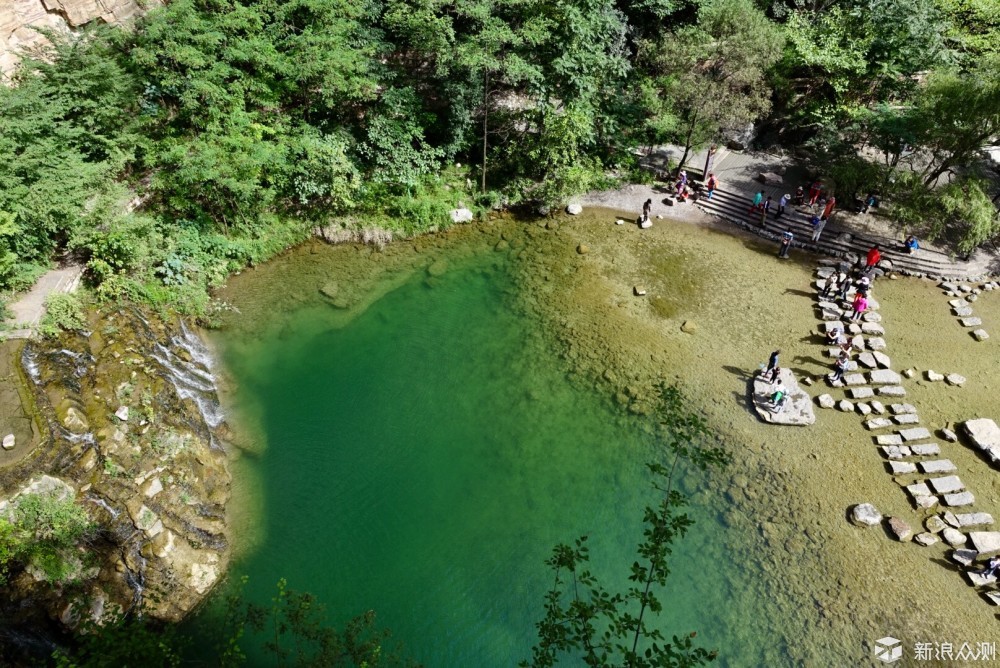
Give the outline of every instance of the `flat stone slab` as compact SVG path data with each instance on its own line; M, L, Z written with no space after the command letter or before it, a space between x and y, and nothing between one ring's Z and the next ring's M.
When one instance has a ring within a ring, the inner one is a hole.
M882 385L898 385L902 380L899 374L889 369L879 369L868 372L869 381L873 384Z
M881 351L886 349L887 345L884 339L880 337L871 337L867 339L867 346L869 350L876 351Z
M953 308L953 312L955 316L964 317L968 317L973 316L973 309L970 307L959 307L957 308Z
M874 413L882 415L886 412L886 408L881 402L877 401L871 401L870 404Z
M996 583L997 579L996 576L990 575L985 575L971 571L966 571L965 574L969 581L974 586L985 586Z
M872 388L866 387L855 387L847 390L848 395L853 399L868 399L875 396L875 392Z
M948 302L951 307L956 308L960 308L969 306L969 303L964 299L953 299Z
M831 331L844 331L844 324L840 322L825 322L820 325L823 332L827 333Z
M925 473L931 474L942 473L948 473L956 471L957 467L948 459L941 460L923 461L919 463L920 469Z
M956 434L952 430L945 428L940 430L941 437L945 440L949 442L955 442L958 440Z
M987 418L977 418L979 419L967 420L960 426L972 442L975 448L983 452L995 466L1000 460L1000 428L994 420Z
M920 482L922 483L916 483L906 486L906 489L909 494L914 497L923 496L928 496L932 494L931 490L926 483Z
M890 461L889 464L893 475L897 475L912 474L917 472L916 464L910 462L896 461Z
M937 543L941 540L933 533L924 532L914 536L913 541L923 546L929 546Z
M893 460L905 458L911 455L911 451L907 446L895 445L887 445L880 448L884 456Z
M970 492L966 491L966 492L947 494L943 496L943 500L944 504L950 507L959 507L975 504L975 496Z
M880 396L897 397L901 397L906 395L905 389L901 386L896 385L892 386L885 386L877 388L877 394Z
M942 530L942 537L947 543L953 547L964 547L967 542L967 536L956 529L949 527Z
M814 424L816 420L810 395L800 388L791 370L783 368L779 375L779 380L785 386L787 399L783 408L779 409L770 405L769 398L777 384L768 383L759 376L753 379L754 406L757 413L764 421L770 424L801 426L806 426Z
M864 314L861 318L866 322L881 322L882 318L880 314L876 312L869 311Z
M835 310L831 309L823 309L821 312L821 316L822 320L827 321L840 321L843 315L842 311L838 309Z
M863 416L867 416L871 414L871 409L867 402L858 402L855 406L856 411Z
M889 406L889 411L895 415L910 413L916 413L916 409L913 405L905 403L894 403Z
M865 334L879 336L883 336L885 333L884 327L878 323L868 322L863 322L861 325L861 332Z
M855 373L853 374L848 374L844 375L843 380L844 384L850 386L858 386L867 384L867 382L864 375L859 373Z
M991 514L984 512L976 512L978 513L956 514L955 517L959 528L980 525L990 525L994 523L994 520Z
M979 554L1000 552L1000 531L974 531L969 533L969 537L972 542L974 548Z
M960 491L964 489L964 485L958 476L953 476L955 475L929 479L928 482L937 494L947 494Z
M965 327L973 327L982 325L982 320L978 317L967 317L965 318L961 318L960 321L961 325Z
M821 279L825 279L830 277L835 273L835 269L831 267L821 267L816 270L816 274L817 278Z
M875 437L876 442L878 445L893 446L900 446L903 442L901 437L897 434L883 434Z
M838 410L845 412L851 412L854 410L854 406L853 402L846 400L841 400L837 405Z
M872 352L864 352L859 355L857 360L861 366L866 367L870 369L876 368L878 364Z
M940 454L940 446L935 443L931 443L927 444L910 445L910 449L913 454L919 456L935 456Z
M879 351L873 351L872 354L877 364L881 368L886 369L890 368L891 364L890 358L885 354Z
M982 329L977 329L972 332L973 337L978 341L983 341L988 339L989 335L986 330Z
M880 429L890 427L894 424L890 418L873 418L864 423L867 429L872 430ZM899 443L903 441L899 438ZM888 444L898 444L894 442Z
M914 428L899 430L898 433L904 441L909 441L927 439L932 437L928 429L923 427Z
M853 335L857 335L862 333L862 329L860 325L854 322L850 322L847 327L847 332Z
M894 422L900 425L915 424L919 424L919 417L915 414L902 414L893 417Z
M956 373L951 373L953 374L948 374L945 378L946 383L950 385L957 386L961 386L966 382L966 378Z
M971 566L975 561L979 553L974 550L964 549L956 549L948 556L955 562L965 566Z

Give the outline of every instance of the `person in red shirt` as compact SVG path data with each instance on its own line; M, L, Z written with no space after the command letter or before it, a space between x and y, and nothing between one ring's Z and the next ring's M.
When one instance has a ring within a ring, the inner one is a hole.
M866 265L866 269L876 266L882 258L878 245L876 244L868 251L867 256Z
M828 199L822 214L821 215L821 220L827 220L831 215L836 203L836 199L832 194Z
M809 198L808 202L809 206L814 206L820 195L822 188L822 184L818 181L814 181L810 188L809 193Z

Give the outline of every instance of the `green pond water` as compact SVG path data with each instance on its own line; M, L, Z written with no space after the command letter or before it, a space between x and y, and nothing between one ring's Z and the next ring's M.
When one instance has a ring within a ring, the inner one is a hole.
M263 453L240 460L236 477L256 481L245 495L254 499L254 508L234 530L235 542L246 541L232 568L232 576L249 575L248 598L267 603L279 578L287 578L290 588L313 592L328 608L335 624L371 608L410 656L428 666L510 666L529 656L551 573L543 563L555 543L589 533L595 571L611 586L623 585L641 533L642 506L655 500L644 463L660 456L650 425L615 410L600 392L578 388L566 380L565 368L531 320L512 308L515 278L497 253L481 253L453 260L445 275L431 279L421 270L348 322L330 306L289 308L287 295L269 297L273 310L285 312L221 335L216 339L248 422L256 423L268 443ZM741 582L729 572L739 543L717 520L726 502L705 494L691 510L698 523L677 551L660 622L670 634L698 630L701 644L722 651L721 665L781 664L787 656L777 635L782 620L767 618L767 604L757 602L751 615L738 601ZM690 472L682 482L694 491L704 482Z

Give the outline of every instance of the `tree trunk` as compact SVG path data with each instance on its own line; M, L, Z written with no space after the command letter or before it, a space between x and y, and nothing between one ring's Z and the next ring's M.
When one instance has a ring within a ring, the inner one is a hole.
M683 154L677 168L675 178L679 178L680 173L683 169L692 147L692 138L696 127L697 119L699 114L696 110L690 122L689 127L685 141L684 153Z

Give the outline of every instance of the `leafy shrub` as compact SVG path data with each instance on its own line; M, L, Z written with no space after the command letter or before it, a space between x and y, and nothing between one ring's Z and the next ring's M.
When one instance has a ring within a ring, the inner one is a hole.
M85 510L69 498L61 498L54 494L24 494L15 500L11 519L0 519L0 578L4 578L13 563L31 563L40 568L52 582L62 581L72 569L64 557L64 553L92 535L95 529Z
M50 337L56 336L62 331L79 331L85 327L86 321L82 304L76 295L67 293L55 293L48 296L45 300L46 311L39 323L38 328L43 335Z

